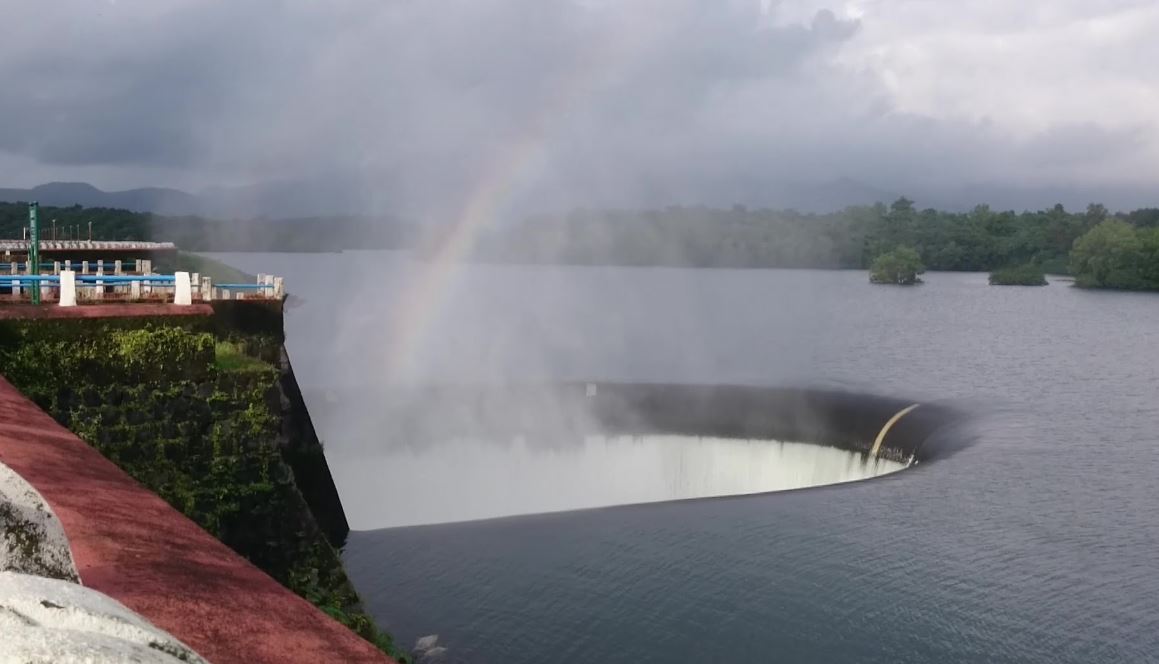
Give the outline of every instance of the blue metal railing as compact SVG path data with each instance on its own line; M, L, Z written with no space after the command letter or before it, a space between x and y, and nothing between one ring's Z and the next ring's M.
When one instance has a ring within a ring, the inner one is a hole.
M244 284L235 283L231 284L214 284L215 287L230 290L255 290L266 289L273 290L274 286L271 284Z
M77 284L92 284L99 282L104 285L109 285L136 282L147 284L159 283L170 284L175 282L175 277L171 275L76 275L75 279ZM60 280L59 275L10 275L0 274L0 285L18 285L38 283L43 285L58 284Z
M172 274L80 274L73 272L76 290L97 291L102 299L111 295L113 299L118 299L135 290L144 299L153 299L160 295L174 292L176 285L176 276ZM0 271L0 289L17 296L42 292L58 293L61 289L61 276L57 274L6 274ZM229 283L213 284L213 292L201 292L200 283L191 283L195 295L204 300L249 296L276 297L279 292L279 283Z

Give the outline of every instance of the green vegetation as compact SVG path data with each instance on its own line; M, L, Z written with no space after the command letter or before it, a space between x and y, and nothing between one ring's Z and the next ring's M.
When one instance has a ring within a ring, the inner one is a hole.
M1048 286L1044 271L1041 266L1033 263L1028 263L1023 265L1004 268L993 271L989 277L989 284L996 285Z
M157 269L162 272L171 272L180 270L211 277L214 283L256 283L256 276L242 271L214 259L194 253L179 250L173 265L157 264Z
M301 461L316 467L320 449L299 449L284 439L280 371L273 363L281 340L255 332L221 331L213 319L156 319L21 321L0 321L0 372L22 392L141 483L287 587L403 662L406 658L366 614L337 553L320 528L294 477Z
M901 245L914 248L928 270L984 271L1031 262L1064 266L1074 241L1103 220L1113 217L1101 205L1092 205L1082 212L1069 212L1061 206L1034 212L997 211L983 205L962 213L917 208L912 200L902 198L889 205L858 206L825 215L763 209L686 207L639 211L581 211L561 216L538 217L480 239L477 258L496 261L757 268L833 268L866 269L876 257ZM1142 210L1120 217L1130 224L1159 223L1159 210Z
M215 345L215 352L214 365L219 371L228 372L241 372L266 371L272 368L270 364L258 358L247 354L241 345L232 341L218 340Z
M1159 225L1137 226L1120 219L1111 219L1101 223L1077 241L1071 254L1071 269L1079 287L1135 290L1159 290Z
M920 256L917 251L910 247L903 246L882 254L875 258L870 268L870 282L878 284L907 285L914 285L922 282L917 275L925 271Z
M1041 211L998 211L982 204L965 213L918 209L912 200L901 198L889 205L855 206L830 214L810 214L787 210L734 208L671 207L660 210L582 210L563 215L537 216L479 237L472 260L503 262L753 268L869 268L875 258L900 246L913 247L927 270L988 271L1033 263L1052 275L1073 272L1080 286L1103 288L1159 289L1154 245L1159 222L1159 207L1114 214L1096 203L1077 213L1058 205ZM236 250L312 251L416 246L414 229L392 221L349 217L325 219L222 221L193 217L169 218L120 210L42 207L41 220L57 219L60 230L78 224L85 232L92 219L95 239L171 240L187 251ZM252 277L199 256L182 252L177 260L181 267L213 276L218 281L252 281ZM19 237L27 219L26 205L0 203L0 237Z
M348 216L275 220L265 219L221 220L190 216L174 217L106 208L63 207L41 206L40 211L43 239L52 239L54 222L58 239L87 239L91 221L93 240L171 241L187 251L289 251L316 252L358 248L388 249L412 245L415 233L414 228L393 218L376 218ZM28 221L27 203L0 203L0 238L21 238Z

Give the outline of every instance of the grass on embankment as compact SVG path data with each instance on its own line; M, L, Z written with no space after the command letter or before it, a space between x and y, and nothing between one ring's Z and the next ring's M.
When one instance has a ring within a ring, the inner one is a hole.
M246 353L242 346L233 342L224 340L218 340L215 345L215 352L214 365L218 370L226 372L250 372L267 370L274 368L264 361Z
M214 283L238 283L247 284L256 283L256 276L242 271L224 263L202 255L183 251L179 251L171 265L167 262L158 266L159 271L166 273L177 271L186 271L210 277Z

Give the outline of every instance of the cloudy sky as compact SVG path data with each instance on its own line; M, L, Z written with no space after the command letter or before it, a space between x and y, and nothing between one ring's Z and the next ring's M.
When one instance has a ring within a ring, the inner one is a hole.
M885 191L928 192L960 188L1083 188L1104 193L1114 207L1116 192L1159 190L1159 5L1153 0L293 0L3 0L0 53L0 186L29 186L52 180L85 180L107 189L153 185L185 188L318 178L345 179L374 192L381 207L452 214L485 191L509 207L577 204L766 203L780 187L848 180Z

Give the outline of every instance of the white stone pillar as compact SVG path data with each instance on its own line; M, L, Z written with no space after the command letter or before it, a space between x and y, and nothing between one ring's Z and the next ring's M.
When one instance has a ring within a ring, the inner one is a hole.
M83 261L82 262L82 274L84 275L88 275L89 273L89 261L85 260Z
M53 266L53 274L55 275L59 275L61 270L61 265L60 261L54 261Z
M114 275L123 275L123 264L121 260L114 260Z
M180 271L174 273L175 279L175 288L174 303L183 306L187 306L192 304L192 291L190 277L190 273L185 271Z
M130 299L135 301L141 299L141 282L135 280L130 283L129 287Z
M200 290L202 299L208 301L212 300L214 296L214 290L211 277L207 276L201 276Z
M60 285L59 306L66 307L76 306L77 302L77 293L75 277L75 273L71 270L65 270L60 273Z

